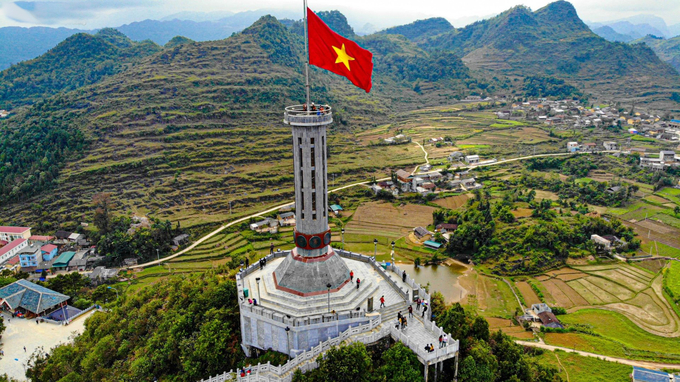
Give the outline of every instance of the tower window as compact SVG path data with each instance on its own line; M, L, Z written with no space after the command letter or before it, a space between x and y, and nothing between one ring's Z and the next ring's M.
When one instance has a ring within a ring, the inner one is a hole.
M300 183L299 183L301 187L304 187L304 175L303 175L304 173L302 169L301 168L299 172L300 178Z
M313 192L312 195L312 209L314 213L316 210L316 193Z
M309 138L311 139L311 145L314 145L315 143L315 138L311 137L313 138Z
M311 166L314 167L315 167L315 148L313 147L311 147Z
M315 175L316 171L312 171L311 176L312 183L311 186L314 190L316 187Z
M299 162L301 170L303 167L302 152L302 148L300 145L299 152Z
M301 204L300 208L303 212L305 208L304 202L305 198L304 197L304 193L305 192L301 191Z

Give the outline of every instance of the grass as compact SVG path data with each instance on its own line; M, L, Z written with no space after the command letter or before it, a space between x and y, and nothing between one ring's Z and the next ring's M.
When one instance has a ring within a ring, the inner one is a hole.
M664 274L666 285L671 291L675 296L680 296L680 262L672 261L670 265Z
M593 382L599 382L622 381L628 380L631 372L631 367L626 365L605 361L597 358L581 356L577 354L558 350L554 352L547 351L537 357L537 361L542 364L548 366L560 368L560 376L564 381Z
M662 362L680 362L680 341L676 338L661 337L646 332L624 316L616 312L594 309L583 309L576 312L560 316L560 320L568 326L583 325L589 328L593 334L575 333L562 334L552 333L546 334L546 343L553 345L594 352L600 354L633 359L647 359Z

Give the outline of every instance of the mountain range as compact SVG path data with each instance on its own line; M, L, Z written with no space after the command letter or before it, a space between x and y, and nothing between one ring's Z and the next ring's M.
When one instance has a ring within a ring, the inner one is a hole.
M250 26L263 15L272 14L280 18L299 18L299 12L292 12L280 10L264 10L233 13L217 13L222 18L214 19L208 15L196 12L182 13L172 15L161 20L146 20L123 25L115 28L133 40L138 41L150 40L160 45L164 45L175 36L183 36L198 41L206 41L223 39ZM34 27L30 28L12 27L2 27L0 31L0 71L18 63L35 58L52 48L69 36L79 33L96 33L98 30L86 30L62 28Z
M12 117L0 121L0 216L18 216L26 224L40 224L43 213L59 211L63 224L81 221L89 212L92 194L104 190L114 193L120 210L133 211L140 206L160 217L189 216L204 223L211 211L224 211L228 199L249 205L287 196L285 188L290 182L288 141L290 132L279 124L282 106L299 103L305 91L302 83L303 41L300 22L265 16L241 32L217 41L195 42L185 37L174 38L163 47L150 41L137 42L114 30L72 36L42 56L0 72L0 104L12 108ZM515 7L491 19L457 29L440 18L428 19L366 36L357 36L339 11L318 13L334 29L351 37L374 54L373 92L366 94L352 86L346 79L312 68L314 98L333 104L336 124L329 140L329 155L345 154L336 164L347 173L373 173L378 170L371 161L355 161L357 145L335 135L337 131L351 132L390 121L402 111L450 103L468 95L502 94L525 97L524 79L530 77L530 83L562 83L576 97L583 91L592 97L648 103L650 107L678 109L670 94L680 88L680 76L643 44L629 45L607 41L591 32L568 2L558 1L534 12L524 7ZM273 196L270 185L284 188ZM561 92L555 96L571 96Z
M680 35L680 24L668 26L663 18L652 15L637 15L624 19L605 22L592 22L588 23L589 27L596 33L606 38L608 37L602 34L609 34L609 29L603 29L605 26L611 28L614 32L624 36L620 37L628 41L620 40L615 41L629 42L643 37L647 35L653 35L659 37L671 38Z

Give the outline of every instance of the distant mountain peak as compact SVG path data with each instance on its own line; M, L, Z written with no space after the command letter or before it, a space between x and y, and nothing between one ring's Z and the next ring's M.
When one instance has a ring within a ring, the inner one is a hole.
M384 30L378 33L385 34L399 34L404 36L411 41L416 41L453 30L454 28L445 18L438 17L421 20L418 20L412 23L405 25L393 27Z
M195 41L186 37L182 36L174 36L169 42L164 45L165 48L173 48L180 45L185 44L194 43Z
M242 31L242 35L248 36L252 36L259 45L263 49L268 53L271 60L275 63L290 66L299 66L300 55L295 50L296 46L292 37L293 36L286 27L274 17L270 15L264 15L251 26Z

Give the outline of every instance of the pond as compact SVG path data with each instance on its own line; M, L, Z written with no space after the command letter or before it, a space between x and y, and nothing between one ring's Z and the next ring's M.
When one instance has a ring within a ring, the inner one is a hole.
M404 270L420 284L424 287L429 281L430 285L430 291L438 291L442 293L447 303L459 302L465 291L458 283L458 278L464 274L467 268L454 262L451 266L441 265L434 265L422 266L415 268L413 263L396 263L400 269Z

